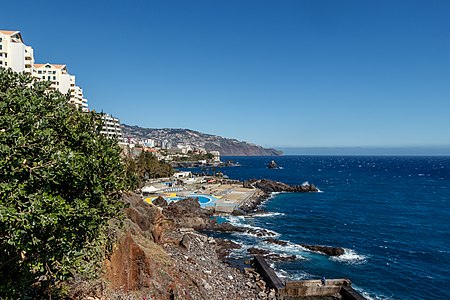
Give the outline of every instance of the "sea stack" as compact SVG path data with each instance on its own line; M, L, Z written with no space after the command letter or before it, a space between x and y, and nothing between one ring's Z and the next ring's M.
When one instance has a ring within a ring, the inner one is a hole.
M267 166L269 169L278 169L279 167L273 159Z

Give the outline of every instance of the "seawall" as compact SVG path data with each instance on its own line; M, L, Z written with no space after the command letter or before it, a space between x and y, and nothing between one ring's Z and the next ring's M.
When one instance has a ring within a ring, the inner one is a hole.
M351 287L351 281L348 279L332 279L326 280L325 286L320 280L311 280L287 281L283 283L267 263L263 257L259 256L254 256L253 264L255 268L265 281L268 286L275 289L278 295L286 299L299 299L305 297L315 297L319 298L324 297L330 297L339 294L343 300L364 300L366 299Z

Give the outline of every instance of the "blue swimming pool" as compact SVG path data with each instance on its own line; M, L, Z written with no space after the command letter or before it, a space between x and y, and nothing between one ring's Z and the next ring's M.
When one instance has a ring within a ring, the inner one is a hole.
M215 197L210 195L198 194L192 194L188 197L197 198L201 206L214 206L216 201L219 199Z

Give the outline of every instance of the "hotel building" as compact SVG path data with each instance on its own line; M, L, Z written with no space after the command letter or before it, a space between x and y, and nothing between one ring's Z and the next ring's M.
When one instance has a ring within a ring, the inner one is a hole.
M84 111L88 111L87 99L84 98L82 89L75 84L75 76L69 74L67 70L67 66L58 64L34 64L33 75L35 78L51 82L50 89L59 90L62 94L66 94L70 92L70 97L69 102L77 107L81 107Z
M33 50L31 46L26 46L23 42L22 36L19 31L12 31L0 30L0 67L9 68L16 72L21 72L32 75L33 71L34 59Z
M116 138L120 142L118 143L123 143L124 141L120 122L118 118L116 118L109 114L104 113L100 113L103 123L102 130L99 132L110 138Z
M40 80L51 81L50 89L58 90L63 94L70 94L69 104L70 103L80 108L84 111L88 111L87 99L84 98L82 89L75 84L75 76L69 74L66 65L52 64L34 64L34 55L32 47L25 45L20 32L18 31L14 31L0 30L0 67L7 69L10 69L15 72L28 74Z

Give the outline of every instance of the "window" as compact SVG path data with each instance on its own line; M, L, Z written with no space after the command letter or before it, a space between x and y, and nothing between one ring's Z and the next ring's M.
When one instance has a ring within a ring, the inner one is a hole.
M39 69L38 74L42 74L42 71L40 70Z
M56 76L53 76L53 80L56 80Z
M2 45L0 43L0 50L2 50Z

